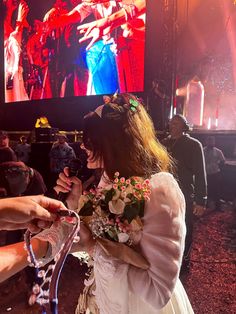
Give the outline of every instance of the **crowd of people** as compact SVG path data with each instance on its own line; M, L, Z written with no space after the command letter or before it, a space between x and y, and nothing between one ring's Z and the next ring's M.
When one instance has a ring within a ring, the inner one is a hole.
M221 167L225 160L222 152L215 147L214 138L209 137L204 149L199 141L188 135L189 127L187 120L181 115L176 115L169 121L169 136L160 143L157 139L152 122L141 102L133 94L117 94L104 98L104 104L84 117L83 138L78 157L67 141L65 134L59 134L49 155L52 174L55 178L54 182L55 196L65 194L63 200L69 210L78 210L84 191L89 191L92 186L97 191L115 186L114 181L118 171L120 177L128 179L138 177L147 180L151 192L146 197L141 229L137 231L131 249L144 258L146 267L134 265L131 257L127 259L116 254L109 244L101 246L89 224L81 223L80 232L80 241L74 246L73 251L86 251L93 260L95 285L87 285L83 298L79 298L76 313L84 313L92 308L94 313L150 313L181 313L191 314L193 310L179 278L180 272L188 270L193 231L194 218L204 214L207 204L207 193L215 205L215 210L219 209L220 194L216 191L219 185ZM47 254L47 261L53 258L68 237L68 230L60 223L59 212L67 209L60 200L45 197L46 188L42 176L28 164L30 159L30 146L23 135L14 152L9 146L9 138L6 132L0 131L0 187L1 191L0 208L0 228L14 235L1 247L0 276L1 282L27 266L27 253L23 250L22 234L20 230L28 228L37 234L32 241L33 248L37 258L42 259ZM80 158L79 174L70 172L70 161ZM117 250L124 244L118 242Z
M144 0L135 0L130 4L123 1L90 1L56 0L51 8L48 4L38 10L42 12L36 12L32 1L21 1L5 0L4 5L4 38L5 72L5 101L7 102L70 96L79 96L112 93L116 91L124 92L128 91L135 92L143 90L144 74L144 52L146 4ZM43 11L47 6L49 11Z

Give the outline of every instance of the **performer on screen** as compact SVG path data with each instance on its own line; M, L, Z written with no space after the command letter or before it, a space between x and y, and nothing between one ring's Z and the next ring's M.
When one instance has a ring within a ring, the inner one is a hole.
M52 98L52 94L50 74L49 70L50 50L45 46L45 42L43 38L43 23L39 20L34 20L33 33L28 40L27 45L27 53L30 65L31 70L30 72L30 76L28 80L29 88L29 99L35 99Z
M87 95L102 94L108 94L113 93L117 90L119 90L117 66L116 63L116 45L114 39L113 34L109 34L106 36L102 36L100 40L99 40L86 51L85 56L89 72L89 76L86 93ZM108 2L93 4L83 2L77 6L67 14L63 14L59 17L48 23L50 29L59 28L66 25L83 21L92 14L96 20L103 18L108 18L110 15L118 10L116 1L108 1Z
M116 62L118 71L119 83L119 88L120 92L133 91L133 92L142 91L144 86L144 51L145 29L145 24L146 0L135 0L130 4L126 4L125 1L121 1L117 7L118 11L115 12L108 17L104 17L98 20L88 23L82 25L77 28L84 35L80 42L91 40L87 47L89 49L99 40L105 36L115 33L115 38L117 45ZM92 1L86 1L88 2L95 3Z
M76 34L77 33L75 25L70 24L57 27L51 28L45 38L46 43L46 47L52 50L52 57L50 61L49 68L49 72L51 76L51 80L53 88L53 94L57 97L74 96L82 95L82 92L79 87L78 80L78 74L76 62L76 58L78 53L79 47ZM61 15L69 13L71 8L71 4L69 0L56 0L53 6L44 16L43 21L49 24L56 19L60 18Z
M10 0L11 1L6 0L3 2L5 11L4 22L4 52L5 74L5 101L10 102L27 100L29 99L25 89L23 77L23 69L21 65L21 48L22 36L23 28L28 26L26 19L29 9L25 1L21 1L19 5L16 5L14 1ZM18 7L18 11L17 18L15 22L15 27L12 26L12 16L14 12Z

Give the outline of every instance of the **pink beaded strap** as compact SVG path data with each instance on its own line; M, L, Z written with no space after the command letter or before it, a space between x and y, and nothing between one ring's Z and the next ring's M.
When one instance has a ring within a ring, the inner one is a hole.
M28 257L29 265L35 268L36 274L36 278L35 283L32 289L32 294L29 300L30 305L36 302L42 306L42 313L46 313L46 305L50 303L51 314L58 314L57 304L58 305L57 289L60 275L62 269L66 258L72 246L73 242L78 242L78 234L80 227L80 220L79 216L76 212L68 210L60 210L59 215L61 220L66 220L68 223L68 218L69 216L69 221L73 226L68 236L65 240L61 247L59 252L54 256L54 263L49 265L46 271L39 269L42 264L42 262L36 260L31 243L31 233L28 229L25 234L25 247L28 253Z

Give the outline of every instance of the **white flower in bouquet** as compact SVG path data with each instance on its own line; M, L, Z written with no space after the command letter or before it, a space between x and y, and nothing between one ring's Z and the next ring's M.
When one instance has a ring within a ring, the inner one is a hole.
M125 206L126 205L124 201L120 199L116 199L118 200L113 200L108 203L109 209L110 212L114 214L119 215L123 214Z
M118 241L121 243L126 243L129 239L129 235L126 233L118 233Z

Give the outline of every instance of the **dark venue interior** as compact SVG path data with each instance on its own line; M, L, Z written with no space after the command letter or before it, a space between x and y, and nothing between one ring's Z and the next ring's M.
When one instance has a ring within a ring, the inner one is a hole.
M118 51L114 48L109 50L111 63L102 69L112 69L112 61L120 66L113 78L110 72L103 79L112 88L106 91L95 84L95 74L105 46L115 44L108 35L95 63L96 71L89 68L95 59L85 50L89 41L79 44L77 37L83 37L76 31L69 33L79 51L76 62L70 60L70 54L60 60L63 70L59 71L56 57L58 53L59 37L65 36L52 31L49 36L42 25L46 15L58 0L19 0L28 2L29 10L27 20L30 25L23 38L21 65L25 74L23 83L27 93L25 101L8 101L7 95L13 84L6 76L4 48L4 2L15 0L3 0L0 5L0 130L5 130L1 135L9 138L11 147L15 152L17 160L12 161L13 168L21 167L17 147L24 139L30 146L30 151L23 171L31 178L25 191L32 191L32 185L37 183L39 187L34 194L44 194L50 197L58 197L53 189L62 170L52 171L52 150L55 145L68 142L72 160L79 160L79 165L75 172L83 183L89 181L88 185L84 190L96 187L102 174L87 168L87 157L81 148L83 119L86 115L105 103L105 94L110 96L118 92L133 92L145 106L153 122L157 138L167 149L171 156L178 145L178 140L172 136L171 121L177 115L186 126L182 133L187 133L201 146L203 159L207 156L208 140L212 140L220 155L217 167L216 188L210 191L210 178L212 174L204 170L208 181L208 200L204 206L204 214L192 217L193 235L187 259L184 252L183 263L180 269L180 279L186 291L194 312L200 314L236 313L235 287L236 263L236 90L236 0L146 0L146 13L138 22L137 30L145 29L145 41L135 47L119 40L121 25L118 34L113 30L113 36L120 45ZM28 301L34 276L28 267L0 284L0 313L27 314L39 313L40 309L38 305L29 306ZM74 313L84 282L87 265L81 263L77 256L70 254L67 258L61 275L58 292L59 298L59 314L67 314ZM32 54L28 43L35 31L34 27L41 27L40 44L44 35L50 37L51 42L46 40L42 46L41 57L48 60L46 66L37 66L30 58L35 58L37 47ZM1 189L5 179L5 165L0 163L0 198L24 195L28 192L7 194L7 189ZM11 231L0 230L0 247L12 243ZM178 154L188 162L195 160L191 149L186 148ZM91 1L62 0L69 5L68 12L78 3ZM127 3L132 6L135 0L115 0L106 2ZM53 84L45 97L47 79ZM180 178L178 178L182 190L188 207L188 202ZM98 17L85 17L85 23L91 22ZM77 66L65 70L68 61ZM46 119L46 127L40 126L41 118ZM38 82L31 81L33 75L38 75ZM125 60L123 65L119 58L120 52ZM197 179L196 172L192 178L195 186ZM55 77L49 75L50 69L56 73ZM125 8L125 17L126 23L129 17ZM172 155L177 160L175 167L179 166L179 159ZM93 0L99 4L107 1ZM165 140L170 140L170 147L166 144ZM197 202L193 201L192 206L198 206ZM187 311L178 314L193 314ZM81 78L81 86L76 85ZM37 84L41 86L37 94ZM21 231L16 237L22 237ZM67 51L71 51L68 43ZM92 176L93 184L89 183Z

